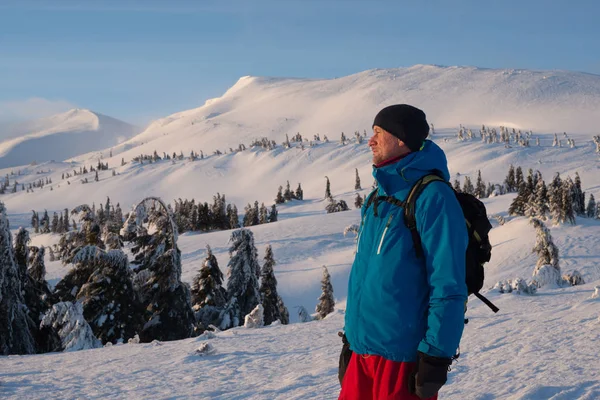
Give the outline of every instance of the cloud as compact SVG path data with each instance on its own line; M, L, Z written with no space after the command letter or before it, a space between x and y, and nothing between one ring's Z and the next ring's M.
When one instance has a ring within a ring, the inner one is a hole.
M52 100L39 97L33 97L25 100L0 101L0 122L14 122L34 119L46 117L69 110L77 106L65 100Z

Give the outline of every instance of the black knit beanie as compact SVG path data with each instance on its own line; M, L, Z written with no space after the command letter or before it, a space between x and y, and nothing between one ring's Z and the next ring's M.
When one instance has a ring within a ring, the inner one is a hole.
M383 108L376 116L372 126L378 126L404 142L408 146L411 151L419 151L429 133L429 126L424 112L418 108L405 104L393 105Z

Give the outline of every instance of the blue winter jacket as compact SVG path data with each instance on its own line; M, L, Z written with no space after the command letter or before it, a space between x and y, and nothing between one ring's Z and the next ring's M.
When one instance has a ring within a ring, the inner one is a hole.
M464 305L467 298L467 288L465 282L465 256L468 238L464 216L452 189L443 181L429 183L417 199L415 215L424 253L424 258L417 259L411 234L404 224L403 209L385 202L380 202L377 207L378 215L374 215L372 204L363 206L356 254L350 275L345 320L345 331L352 350L359 354L376 354L393 361L407 362L416 360L417 350L436 357L452 357L458 348L464 325ZM410 154L396 163L374 169L373 174L378 185L378 195L406 199L411 188L418 179L438 169L448 181L449 175L445 153L434 143L427 140L421 150Z

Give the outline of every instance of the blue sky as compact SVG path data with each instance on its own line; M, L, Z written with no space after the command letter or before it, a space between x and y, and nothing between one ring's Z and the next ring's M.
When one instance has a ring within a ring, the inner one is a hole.
M426 1L280 0L198 1L62 0L1 0L0 5L0 122L43 116L77 106L142 125L155 118L202 105L206 99L219 96L243 75L330 78L355 73L366 69L410 66L416 64L466 65L493 68L564 69L600 74L600 1L529 0L479 1L466 0Z

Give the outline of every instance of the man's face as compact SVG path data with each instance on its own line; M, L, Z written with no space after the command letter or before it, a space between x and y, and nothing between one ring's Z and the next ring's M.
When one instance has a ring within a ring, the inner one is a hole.
M373 164L378 164L384 161L404 155L410 151L406 145L400 140L388 132L378 126L373 126L373 136L369 139L368 144L371 149L373 156Z

